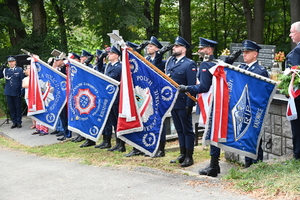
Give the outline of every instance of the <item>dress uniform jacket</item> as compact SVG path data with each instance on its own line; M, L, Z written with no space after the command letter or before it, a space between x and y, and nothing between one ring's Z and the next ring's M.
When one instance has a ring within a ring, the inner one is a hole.
M245 64L241 64L240 67L240 68L244 69L248 71L250 71L257 74L268 78L269 76L268 72L267 71L263 66L259 65L257 61L250 67L247 67L249 66Z
M195 85L196 83L196 74L197 68L196 63L192 60L184 56L184 57L180 59L176 64L175 61L175 57L171 57L168 61L166 65L166 74L171 78L177 83L180 85ZM187 105L192 107L196 103L185 94L179 92L177 100L173 108L174 109L185 109Z
M293 157L298 160L299 158L300 160L300 96L299 96L294 99L297 112L297 119L293 120L290 121L293 138ZM286 57L286 67L290 67L289 68L293 66L300 65L300 43L298 43L298 44Z
M119 61L113 64L113 65L110 63L108 64L106 69L105 70L105 75L106 75L118 81L122 80L121 79L122 64ZM119 104L119 92L114 103L115 104Z
M0 73L0 78L4 78L3 77L6 79L6 83L4 91L4 94L7 96L12 96L21 97L22 93L22 81L24 77L23 69L21 67L17 67L17 66L13 68L3 68L5 69L1 72Z
M164 71L165 69L166 60L164 60L162 59L162 55L156 52L156 54L153 60L152 61L151 56L147 56L146 59L151 63L158 68L163 72L166 72Z
M298 65L300 65L300 42L291 52L287 54L286 59L286 64L285 66L290 68L290 67Z

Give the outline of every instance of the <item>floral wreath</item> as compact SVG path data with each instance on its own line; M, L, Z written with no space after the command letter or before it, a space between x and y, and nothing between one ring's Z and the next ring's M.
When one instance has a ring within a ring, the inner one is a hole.
M289 87L291 87L295 90L293 91L300 90L300 66L297 65L290 68L286 68L286 69L284 72L284 74L279 75L278 79L279 83L277 87L280 89L280 93L285 94L283 95L289 96Z

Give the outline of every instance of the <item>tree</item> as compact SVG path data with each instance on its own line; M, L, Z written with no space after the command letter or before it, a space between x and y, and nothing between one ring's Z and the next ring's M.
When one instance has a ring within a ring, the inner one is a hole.
M4 12L7 14L6 18L7 18L6 22L7 22L8 31L10 40L12 46L17 45L21 40L25 38L27 34L26 35L25 27L22 22L21 19L20 10L18 2L18 0L6 0L8 1L1 5L3 6L7 6L10 12Z
M247 28L248 39L252 40L258 43L263 44L264 42L263 32L264 28L264 11L266 0L254 0L254 2L253 7L250 3L249 0L241 0L242 3L246 20Z
M44 1L42 0L31 0L30 3L30 4L32 11L33 31L33 35L39 37L44 37L47 33L46 12L44 6Z
M191 17L190 10L191 0L179 0L179 11L180 15L179 20L179 32L182 37L188 42L191 44ZM192 53L190 48L187 53L187 57L191 58L192 57Z
M61 47L63 52L68 52L68 41L67 37L65 21L64 17L64 13L61 5L59 5L57 0L51 0L52 6L53 6L58 19L59 28L60 34L60 41Z

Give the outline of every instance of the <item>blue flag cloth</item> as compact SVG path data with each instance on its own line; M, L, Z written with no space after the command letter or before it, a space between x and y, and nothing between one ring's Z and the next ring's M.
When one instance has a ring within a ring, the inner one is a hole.
M211 144L224 150L255 159L257 158L257 153L261 137L264 130L264 121L265 117L268 112L269 106L276 91L276 83L271 80L244 70L238 69L234 67L225 67L224 69L226 73L226 79L229 91L229 100L228 121L226 142L215 142L211 140L213 131L212 126L214 119L213 115L212 115L214 107L211 108L210 119L206 128L204 136L204 144Z
M43 113L32 115L30 117L51 129L55 129L60 114L66 102L66 76L46 63L36 58L34 62L36 69L38 77L39 87L42 92L42 98L44 103L45 109ZM31 96L27 98L32 98Z
M171 110L177 97L177 88L164 78L148 65L146 60L138 57L131 52L125 49L128 53L128 57L123 55L123 59L129 59L129 66L124 66L126 62L123 62L122 74L127 70L131 70L132 81L135 98L135 105L131 105L131 107L135 106L138 108L138 112L142 122L143 131L136 131L129 128L127 129L133 131L124 131L124 130L117 132L118 137L127 143L140 150L150 156L154 156L158 148L164 121L167 115ZM125 120L118 120L118 127L126 127ZM121 79L121 87L126 87ZM124 98L120 95L120 101ZM128 86L129 90L130 86ZM122 105L121 101L120 105Z
M68 102L68 129L78 133L82 136L94 141L97 141L101 135L104 128L110 112L112 106L117 95L119 88L118 89L119 82L74 60L70 60L69 66L67 72L68 90L67 88Z

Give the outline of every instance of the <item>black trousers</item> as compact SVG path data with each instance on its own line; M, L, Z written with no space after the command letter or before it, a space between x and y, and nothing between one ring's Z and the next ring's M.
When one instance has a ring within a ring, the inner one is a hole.
M298 118L296 120L292 120L291 123L292 136L293 144L293 157L296 159L300 159L300 96L298 96L295 100L295 102L297 113Z

